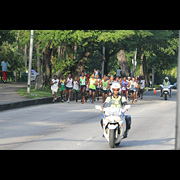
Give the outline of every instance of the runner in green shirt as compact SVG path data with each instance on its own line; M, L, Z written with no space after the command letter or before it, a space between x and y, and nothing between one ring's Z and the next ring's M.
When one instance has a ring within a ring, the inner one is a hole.
M92 78L89 79L89 84L88 82L89 88L89 93L91 97L90 99L92 104L94 103L96 89L97 83L97 79L96 81L95 76L96 75L92 74Z
M86 81L86 77L84 76L84 72L82 72L82 75L79 79L80 86L81 92L81 103L84 104L85 96L86 86L87 82Z
M103 102L104 103L106 99L108 94L108 90L110 86L108 79L107 75L106 77L105 75L104 80L101 81L102 94Z

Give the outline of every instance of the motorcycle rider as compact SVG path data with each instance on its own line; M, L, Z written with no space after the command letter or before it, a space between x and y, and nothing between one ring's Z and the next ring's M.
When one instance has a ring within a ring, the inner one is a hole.
M116 82L114 82L111 87L111 90L112 94L109 98L108 96L104 104L103 103L103 107L119 107L121 108L125 106L126 104L127 106L127 101L125 97L126 96L123 96L119 93L121 93L121 87L120 83ZM127 138L128 130L126 127L126 131L124 137L125 138ZM103 129L103 119L101 119L101 126ZM126 111L128 111L127 109ZM126 122L127 124L127 121Z
M168 77L165 77L164 81L163 82L163 86L170 86L170 82ZM163 92L162 94L163 88L161 88L161 97L163 96ZM171 86L170 89L170 95L169 95L171 98Z

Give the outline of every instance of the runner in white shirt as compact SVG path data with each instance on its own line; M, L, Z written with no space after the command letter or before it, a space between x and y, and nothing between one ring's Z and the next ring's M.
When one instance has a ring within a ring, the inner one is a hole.
M135 97L135 93L138 85L136 81L135 83L135 78L132 78L132 81L130 83L130 91L132 100L132 104L133 104Z
M57 75L54 75L54 79L52 79L51 84L51 88L53 96L53 101L54 103L57 99L56 96L57 90L58 92L59 83L59 79L57 79Z
M140 78L140 88L141 100L143 99L143 95L145 86L145 81L143 76L141 77Z
M76 96L76 102L78 102L78 97L79 87L79 83L77 77L75 77L73 83L73 100L75 100L75 94Z
M66 99L69 104L70 102L71 92L73 88L73 80L71 76L71 74L69 74L67 79L66 80L66 91L67 89L66 94Z

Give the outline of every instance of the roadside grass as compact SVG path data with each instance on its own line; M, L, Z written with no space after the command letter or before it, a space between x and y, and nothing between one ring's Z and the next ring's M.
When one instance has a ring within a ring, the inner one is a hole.
M35 87L31 87L30 92L30 94L27 94L27 88L19 89L18 92L20 95L28 98L35 99L47 97L52 97L52 93L51 89L46 89L48 88L37 90L35 90Z

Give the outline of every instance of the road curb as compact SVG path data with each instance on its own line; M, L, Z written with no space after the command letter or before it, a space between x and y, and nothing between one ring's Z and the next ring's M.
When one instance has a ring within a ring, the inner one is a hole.
M24 101L17 102L5 104L1 104L0 107L0 112L3 111L14 109L21 108L25 107L38 105L47 104L53 103L53 97L46 97L48 98L32 99ZM60 102L60 97L58 97L56 102ZM79 92L79 95L78 100L80 100L81 99L80 94ZM73 99L72 95L71 97L71 100L70 101L74 100Z
M52 99L54 98L50 97L47 97L49 98L45 98L37 99L29 100L17 102L6 104L4 104L0 105L0 111L3 111L13 109L20 108L24 107L37 105L44 104L52 103Z

